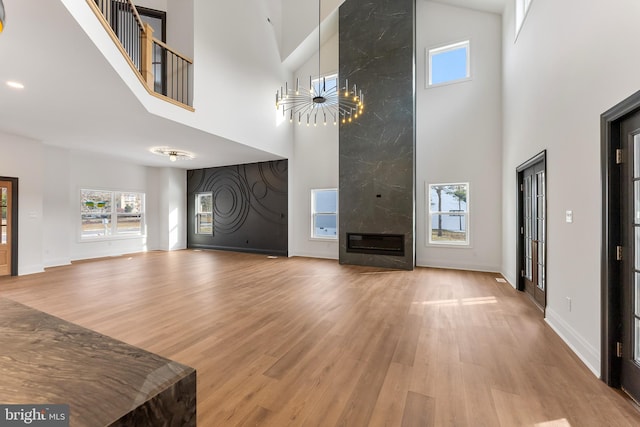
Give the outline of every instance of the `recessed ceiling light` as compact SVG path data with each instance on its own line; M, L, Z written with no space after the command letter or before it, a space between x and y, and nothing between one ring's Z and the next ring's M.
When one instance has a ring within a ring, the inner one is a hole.
M6 84L10 87L16 89L24 89L24 85L18 82L14 81L7 81Z

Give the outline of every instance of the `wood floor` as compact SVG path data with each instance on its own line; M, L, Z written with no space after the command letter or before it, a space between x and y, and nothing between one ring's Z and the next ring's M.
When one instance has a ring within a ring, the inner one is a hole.
M0 295L196 368L198 377L198 426L203 426L413 426L640 426L640 413L621 395L596 378L543 321L541 312L523 295L504 283L498 283L494 274L420 268L410 273L340 265L336 261L295 258L269 259L265 256L208 251L157 252L79 263L35 275L0 279Z

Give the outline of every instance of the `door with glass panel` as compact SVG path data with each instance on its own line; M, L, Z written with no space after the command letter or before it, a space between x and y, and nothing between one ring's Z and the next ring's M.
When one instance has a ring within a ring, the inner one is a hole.
M636 400L640 402L640 114L625 120L621 123L620 141L624 155L620 155L621 203L622 228L621 232L622 244L617 252L616 257L620 260L622 269L622 329L621 348L622 364L621 387Z
M521 278L519 289L526 292L542 308L546 308L546 245L546 156L544 152L518 168L520 197L520 216L519 220L520 248L520 274Z
M166 51L158 44L154 42L152 61L154 80L154 91L167 96L167 58ZM143 23L148 24L153 28L153 37L161 42L166 43L166 12L136 5L136 8Z
M0 276L11 275L12 257L12 208L13 190L11 181L4 181L0 180L0 264Z

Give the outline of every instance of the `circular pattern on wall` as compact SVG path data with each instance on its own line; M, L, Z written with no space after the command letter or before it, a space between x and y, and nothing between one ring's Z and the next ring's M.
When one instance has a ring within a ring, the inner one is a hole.
M258 176L253 175L255 180L252 185L252 191L254 199L251 207L257 214L265 220L278 225L286 224L286 216L282 209L273 205L272 200L281 197L285 197L288 193L288 162L284 160L258 164Z
M246 179L237 172L231 168L222 168L212 176L209 182L213 191L214 207L213 205L214 216L214 232L228 234L235 232L240 229L247 219L250 210L249 197L249 187Z
M262 181L257 181L253 183L252 188L252 194L258 199L262 199L266 197L268 190L267 185Z
M278 161L274 162L270 162L267 164L262 163L258 165L260 176L267 188L278 193L285 194L287 193L288 165L287 161Z

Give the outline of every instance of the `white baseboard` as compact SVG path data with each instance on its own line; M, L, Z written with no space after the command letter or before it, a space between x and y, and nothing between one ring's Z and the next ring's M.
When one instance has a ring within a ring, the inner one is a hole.
M594 347L588 342L553 310L547 307L545 320L549 326L553 329L574 352L593 373L596 377L601 378L600 372L601 362L600 351Z
M420 262L418 259L416 262L416 267L436 268L468 271L472 271L494 273L499 273L500 269L497 267L481 265L457 264L446 263L442 263Z
M326 254L318 253L306 252L302 251L302 252L289 253L289 257L300 257L313 258L326 259L337 260L340 259L336 256L332 254Z
M517 279L514 277L512 277L504 272L501 272L502 275L513 288L516 289L517 287Z
M46 260L44 264L44 269L48 268L62 266L70 265L72 261L68 258L58 258L56 259Z
M44 272L44 267L41 263L37 265L19 266L18 269L18 275L21 276L40 273Z

